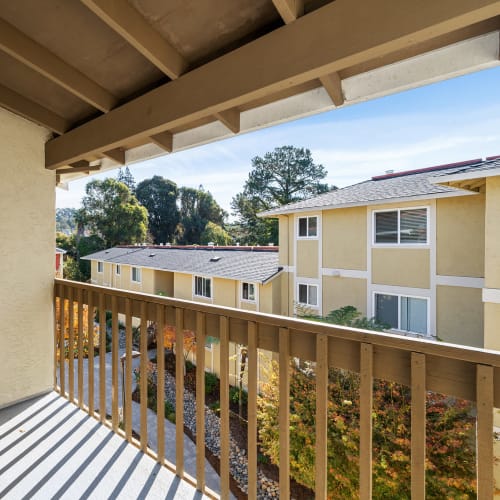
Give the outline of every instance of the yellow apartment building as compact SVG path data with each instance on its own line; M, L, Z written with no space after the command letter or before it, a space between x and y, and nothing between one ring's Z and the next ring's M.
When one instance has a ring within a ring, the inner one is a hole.
M391 325L393 332L479 347L500 348L500 341L494 330L500 319L500 160L497 156L482 160L474 160L404 172L388 172L364 182L265 212L261 216L279 218L279 265L283 267L281 282L281 314L294 315L298 303L321 315L340 307L352 305L369 317L375 317Z
M91 282L98 285L176 298L246 310L278 314L281 306L281 287L280 282L282 270L278 263L278 247L248 247L184 246L147 246L120 246L97 252L82 258L91 261ZM205 346L205 365L207 370L219 375L219 365L220 351L217 343L208 342ZM230 345L230 382L236 385L240 367L239 347L235 344ZM266 362L261 362L259 366L261 376L266 369ZM271 357L263 351L259 359L264 360ZM189 359L195 363L196 353L192 352Z

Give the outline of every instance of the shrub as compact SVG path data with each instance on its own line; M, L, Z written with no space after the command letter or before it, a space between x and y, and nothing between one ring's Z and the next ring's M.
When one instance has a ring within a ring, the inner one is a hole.
M218 379L216 375L212 373L206 372L205 373L205 393L209 395L213 394L217 388L218 383Z
M229 398L231 402L236 404L239 403L239 390L237 387L231 386L229 392ZM242 390L242 401L244 405L246 405L248 400L248 395L246 391Z
M168 401L165 401L164 410L165 418L171 422L171 423L175 423L175 409L173 405Z

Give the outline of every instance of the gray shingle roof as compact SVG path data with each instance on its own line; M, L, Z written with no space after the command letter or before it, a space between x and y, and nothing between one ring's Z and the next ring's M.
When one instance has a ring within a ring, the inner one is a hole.
M259 216L270 216L304 210L339 208L346 206L370 204L378 202L388 202L401 199L454 193L458 196L471 193L469 191L441 185L431 182L434 178L459 173L493 169L500 167L500 159L491 159L486 161L474 160L458 164L446 165L407 172L396 173L375 177L369 180L308 199L286 205L260 213Z
M128 265L194 274L254 282L266 282L280 271L278 264L278 252L269 250L225 249L218 247L211 249L191 247L181 248L157 247L117 247L94 253L82 258L86 260L96 260Z

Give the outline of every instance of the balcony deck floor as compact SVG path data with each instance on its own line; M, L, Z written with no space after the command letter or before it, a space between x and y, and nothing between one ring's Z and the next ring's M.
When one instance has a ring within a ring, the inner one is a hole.
M0 498L13 499L24 498L55 499L63 498L70 499L85 498L154 499L158 498L177 499L197 499L206 498L200 492L127 442L84 412L57 394L53 392L30 401L0 411Z

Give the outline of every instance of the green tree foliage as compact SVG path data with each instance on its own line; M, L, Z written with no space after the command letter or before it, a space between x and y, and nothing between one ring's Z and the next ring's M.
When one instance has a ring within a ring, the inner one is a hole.
M127 165L124 169L120 168L117 175L117 179L115 179L119 182L121 182L124 184L129 188L132 193L134 193L136 186L134 177L132 175L128 166Z
M178 190L177 186L174 182L159 176L155 176L150 179L146 179L139 183L136 188L135 193L138 200L148 211L149 231L152 236L154 243L160 243L173 242L176 228L180 220L180 215L177 206Z
M147 233L147 210L139 204L137 199L126 185L114 179L109 178L104 180L93 180L86 185L86 194L82 200L82 208L79 215L82 222L92 233L101 237L106 247L110 247L121 244L129 244L144 241Z
M200 237L200 244L205 245L211 243L222 246L231 245L232 239L228 232L219 225L209 221L206 225L205 228Z
M180 208L180 222L177 228L177 242L181 244L200 244L201 240L201 235L209 221L223 227L226 214L224 210L219 206L209 191L205 191L201 185L198 189L184 187L180 188L179 204Z
M428 498L475 498L475 423L470 402L428 392L426 405L427 437L426 485ZM373 498L388 498L409 499L411 484L411 391L407 386L375 378L373 388ZM342 369L330 369L328 388L328 498L334 499L357 498L359 485L359 426L360 422L359 375ZM315 462L315 444L316 382L313 364L305 362L299 367L290 364L290 460L291 476L298 482L314 490ZM263 385L258 401L259 436L261 449L275 464L279 465L279 388L278 365L274 362L268 382ZM329 313L327 322L346 325L361 324L364 328L380 330L381 326L361 316L354 307L349 306Z
M63 234L69 235L75 232L77 228L77 224L75 218L76 213L78 209L72 208L56 208L56 232L65 233Z
M262 157L257 156L251 160L252 164L252 169L241 193L236 194L231 203L232 208L246 234L244 244L266 244L270 242L278 244L277 221L272 219L260 219L256 216L259 212L304 199L326 192L330 189L329 185L321 182L328 173L322 165L314 163L310 150L291 146L285 146L276 148Z

